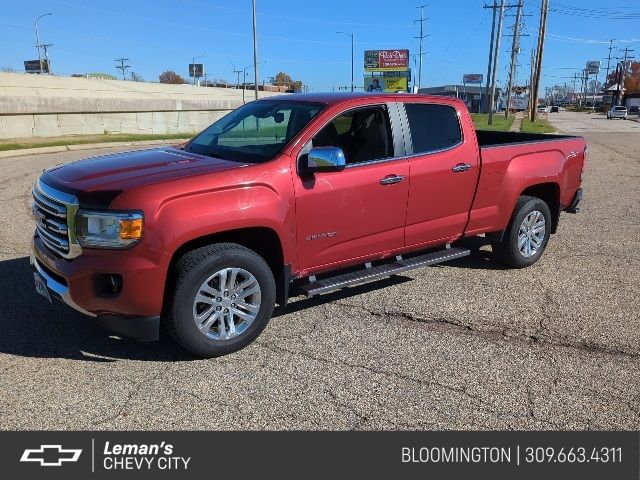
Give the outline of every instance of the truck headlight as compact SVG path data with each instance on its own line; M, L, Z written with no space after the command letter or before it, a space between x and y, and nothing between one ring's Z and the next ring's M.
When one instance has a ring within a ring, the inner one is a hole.
M143 230L143 215L139 212L106 212L83 210L79 210L76 217L76 234L79 242L83 247L122 248L135 244L142 238Z

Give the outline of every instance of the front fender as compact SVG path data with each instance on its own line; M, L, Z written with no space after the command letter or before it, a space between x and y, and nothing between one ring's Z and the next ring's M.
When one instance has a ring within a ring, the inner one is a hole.
M292 184L287 162L280 162L288 168L279 168L277 161L211 174L203 175L145 186L124 193L114 201L112 208L126 209L135 208L144 210L145 220L143 241L172 255L183 245L195 239L236 229L255 227L266 227L276 232L280 239L286 263L293 263L294 257L292 246L295 232L293 226L294 208Z

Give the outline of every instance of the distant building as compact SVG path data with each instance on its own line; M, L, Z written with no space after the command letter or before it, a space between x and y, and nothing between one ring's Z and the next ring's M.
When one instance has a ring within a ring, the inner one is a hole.
M624 105L628 108L632 106L636 106L640 107L640 93L629 93L624 96Z
M448 85L433 87L420 88L418 92L422 94L436 95L459 98L465 101L466 105L472 113L478 113L480 109L484 110L485 100L485 86L471 85L457 85ZM498 109L501 104L501 88L496 88L494 109Z

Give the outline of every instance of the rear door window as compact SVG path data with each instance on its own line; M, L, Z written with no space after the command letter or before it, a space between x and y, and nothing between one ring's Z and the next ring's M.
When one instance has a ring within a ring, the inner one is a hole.
M452 107L447 105L407 103L404 105L410 128L414 154L427 153L451 148L461 143L463 138L457 111Z

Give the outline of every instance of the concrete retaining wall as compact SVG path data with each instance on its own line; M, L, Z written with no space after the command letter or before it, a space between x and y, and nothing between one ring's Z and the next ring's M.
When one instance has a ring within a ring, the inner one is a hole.
M199 131L242 103L243 90L207 87L199 87L123 81L31 75L11 73L0 73L0 139L15 138L52 137L67 135L77 135L123 133L185 133ZM247 90L245 94L247 102L253 99L254 92ZM260 97L275 95L270 92L259 92Z

